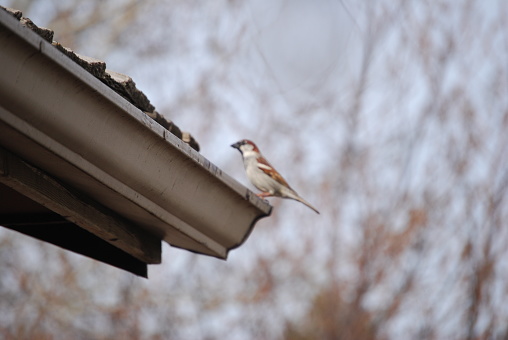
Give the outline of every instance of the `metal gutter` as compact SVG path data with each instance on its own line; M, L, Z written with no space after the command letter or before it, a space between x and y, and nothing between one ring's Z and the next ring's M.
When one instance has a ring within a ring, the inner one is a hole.
M270 214L271 206L254 195L247 189L166 130L36 34L23 26L6 12L0 10L0 145L18 156L85 194L150 233L176 247L225 259L229 251L244 242L257 220Z

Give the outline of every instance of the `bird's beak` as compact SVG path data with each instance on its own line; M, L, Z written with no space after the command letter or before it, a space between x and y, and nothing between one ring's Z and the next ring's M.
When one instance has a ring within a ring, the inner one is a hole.
M240 142L237 142L233 144L232 143L231 147L238 149L240 148L241 144Z

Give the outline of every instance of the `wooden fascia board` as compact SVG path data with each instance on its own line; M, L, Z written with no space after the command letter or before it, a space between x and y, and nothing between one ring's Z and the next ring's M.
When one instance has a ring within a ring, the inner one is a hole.
M24 162L15 155L0 147L0 182L8 186L23 195L38 203L93 234L147 264L159 264L161 260L161 243L160 239L140 229L89 199L69 189L40 170Z

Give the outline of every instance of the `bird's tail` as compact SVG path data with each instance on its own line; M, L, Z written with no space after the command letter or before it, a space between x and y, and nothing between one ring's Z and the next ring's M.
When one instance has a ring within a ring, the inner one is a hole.
M308 207L315 211L318 215L319 214L321 213L313 206L308 202L302 198L298 196L293 198L294 199L304 204Z
M320 214L318 210L308 202L298 195L293 189L289 188L284 188L277 196L293 199L302 203L308 207L313 210L318 214Z
M286 197L293 199L302 203L313 210L318 214L320 214L318 210L308 202L302 198L295 192L292 189L291 192L286 192Z

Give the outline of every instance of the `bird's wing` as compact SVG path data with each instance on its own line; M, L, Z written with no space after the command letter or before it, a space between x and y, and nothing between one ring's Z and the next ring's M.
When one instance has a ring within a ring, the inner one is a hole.
M289 185L286 181L273 167L270 163L263 158L259 158L258 160L257 158L258 164L258 168L261 170L276 181L280 183L289 188L291 187Z

